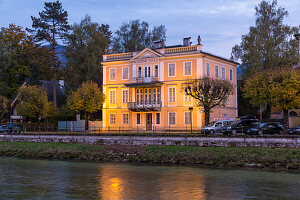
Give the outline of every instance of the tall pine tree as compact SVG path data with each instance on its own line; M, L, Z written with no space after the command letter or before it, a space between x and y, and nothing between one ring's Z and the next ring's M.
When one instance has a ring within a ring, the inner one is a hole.
M52 51L52 56L57 58L57 53L55 49L59 42L64 42L67 38L68 35L71 28L68 23L68 13L62 8L62 4L58 0L55 2L45 2L44 10L41 12L39 12L39 18L31 17L33 23L32 26L33 29L27 29L35 35L36 41L41 42L46 42L50 44ZM56 79L57 73L60 68L60 63L56 58L56 62L53 62L53 103L55 107L57 106L56 89Z

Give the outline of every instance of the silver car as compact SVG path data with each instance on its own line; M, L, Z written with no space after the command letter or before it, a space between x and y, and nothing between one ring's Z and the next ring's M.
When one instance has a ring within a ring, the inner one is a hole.
M218 120L220 121L215 121L211 122L206 126L202 128L201 132L205 134L208 134L213 135L215 133L223 133L223 132L227 127L231 125L234 120Z

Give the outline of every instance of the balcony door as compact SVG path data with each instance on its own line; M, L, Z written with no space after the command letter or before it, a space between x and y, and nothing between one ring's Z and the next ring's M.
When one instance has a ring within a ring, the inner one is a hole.
M152 130L152 113L146 113L146 130Z
M151 66L144 66L144 82L151 82Z

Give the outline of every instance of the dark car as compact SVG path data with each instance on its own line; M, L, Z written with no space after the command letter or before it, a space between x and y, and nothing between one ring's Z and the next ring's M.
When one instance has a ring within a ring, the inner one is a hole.
M237 121L236 121L231 124L231 126L227 127L226 133L229 134L231 134L230 133L234 135L238 133L245 133L251 128L256 127L260 124L259 120L255 119L242 119Z
M292 128L288 129L288 134L300 134L300 126L299 126Z
M22 127L15 124L15 123L11 123L9 124L0 126L0 133L21 133L22 131Z
M256 127L252 128L249 129L246 134L260 135L265 134L283 134L283 130L282 126L278 123L274 122L266 122L268 123L263 123Z

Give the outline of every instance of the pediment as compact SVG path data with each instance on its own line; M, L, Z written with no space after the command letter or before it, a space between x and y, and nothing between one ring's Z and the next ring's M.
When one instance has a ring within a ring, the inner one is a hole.
M159 53L149 48L146 48L140 52L131 59L138 59L151 58L159 57L163 56Z

